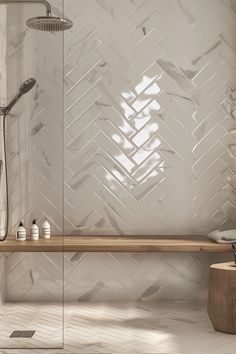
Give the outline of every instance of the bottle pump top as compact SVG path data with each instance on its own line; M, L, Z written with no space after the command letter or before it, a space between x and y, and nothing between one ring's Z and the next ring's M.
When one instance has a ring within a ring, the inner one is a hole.
M25 241L26 239L26 231L23 225L23 224L22 220L19 224L19 225L16 232L16 240L19 241Z

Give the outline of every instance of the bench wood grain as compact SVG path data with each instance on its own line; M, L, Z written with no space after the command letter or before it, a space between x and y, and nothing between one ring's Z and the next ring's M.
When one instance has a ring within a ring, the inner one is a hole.
M74 236L66 235L64 236L54 236L49 240L41 239L37 241L28 240L23 242L17 241L12 237L10 237L5 241L0 243L0 252L81 252L231 252L231 245L223 244L217 244L203 236L196 235L188 236L177 235L173 236L166 235L160 236L99 236Z

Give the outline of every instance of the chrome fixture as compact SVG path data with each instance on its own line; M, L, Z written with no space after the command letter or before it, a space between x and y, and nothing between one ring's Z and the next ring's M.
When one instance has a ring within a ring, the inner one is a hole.
M21 97L28 92L35 86L36 82L35 78L31 78L24 81L24 82L20 87L18 92L15 97L11 100L7 106L1 107L0 108L0 116L3 116L3 149L4 161L0 160L1 169L0 172L0 177L3 172L3 162L5 166L5 177L6 197L6 226L5 228L3 237L0 236L0 241L4 241L7 238L9 225L9 200L8 179L7 157L6 154L6 117L10 112L14 106Z
M33 78L31 78L24 81L24 82L20 87L18 92L14 98L12 99L8 105L4 107L0 107L0 115L7 115L12 109L17 102L21 97L21 96L25 94L29 91L35 86L36 82L37 81Z
M27 26L32 29L40 31L52 32L56 32L63 31L70 29L73 25L73 22L69 19L61 17L52 16L52 12L50 3L48 1L44 0L0 0L0 4L21 3L30 3L34 4L36 3L40 3L44 5L46 9L46 16L40 16L31 18L26 21Z
M235 263L236 266L236 243L233 243L232 245L234 257Z
M28 19L26 22L27 26L32 29L40 31L55 32L64 31L70 29L73 25L72 21L68 19L59 17L49 16L39 16L41 17L36 17Z

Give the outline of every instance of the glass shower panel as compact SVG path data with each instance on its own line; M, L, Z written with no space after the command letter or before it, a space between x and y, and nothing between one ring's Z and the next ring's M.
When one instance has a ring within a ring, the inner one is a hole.
M7 87L7 102L17 93L20 84L29 78L36 78L36 86L18 102L7 118L7 156L9 175L9 234L9 238L14 237L18 223L22 220L28 232L32 222L35 217L40 227L46 218L51 225L51 234L60 236L63 241L63 100L63 32L42 32L29 29L26 25L26 20L33 17L45 15L45 7L41 4L9 4L7 8L7 45L6 49ZM1 286L0 293L0 348L8 349L35 348L43 349L48 348L63 348L63 252L47 252L47 248L42 252L23 252L0 253L0 282ZM63 15L63 0L51 0L53 14L57 16ZM56 236L52 236L48 243L54 242ZM32 242L39 242L27 240L26 243Z
M0 106L4 106L6 104L7 92L7 86L6 79L7 81L6 58L6 28L7 20L6 11L6 6L2 6L0 14ZM5 182L6 184L5 173L4 163L5 165L4 156L4 151L3 128L3 116L0 116L0 192L1 190L0 197L0 237L1 239L4 235L6 227L6 189Z

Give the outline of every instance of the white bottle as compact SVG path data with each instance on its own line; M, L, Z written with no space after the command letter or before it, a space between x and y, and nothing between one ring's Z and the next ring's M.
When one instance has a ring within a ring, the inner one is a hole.
M47 219L43 222L42 227L42 237L46 239L50 239L51 235L51 227L48 221L47 220Z
M35 218L32 223L32 225L30 229L30 236L31 240L35 241L39 239L39 228L37 224L37 220Z
M22 222L20 222L16 232L16 240L19 241L25 241L26 239L26 229L24 227Z

